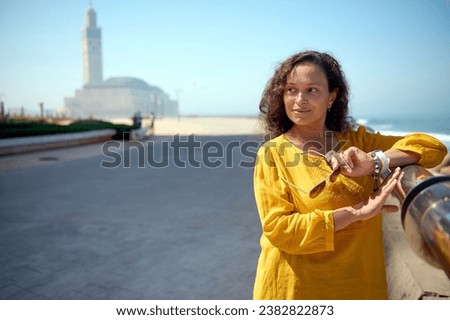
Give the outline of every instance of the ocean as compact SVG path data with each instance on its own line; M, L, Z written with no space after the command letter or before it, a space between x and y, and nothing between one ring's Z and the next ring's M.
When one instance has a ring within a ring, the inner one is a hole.
M386 135L403 135L416 132L420 132L429 134L435 137L445 144L450 152L450 113L445 114L432 114L422 115L424 114L394 116L390 115L385 117L353 117L357 122L371 129L375 132L379 132Z

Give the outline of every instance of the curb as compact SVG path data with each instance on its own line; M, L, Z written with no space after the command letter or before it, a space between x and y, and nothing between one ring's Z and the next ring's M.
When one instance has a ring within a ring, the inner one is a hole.
M22 153L47 150L50 149L67 147L102 142L111 140L116 133L116 130L112 129L104 129L102 130L97 130L82 132L72 133L56 134L41 136L27 137L0 139L0 156L17 154Z

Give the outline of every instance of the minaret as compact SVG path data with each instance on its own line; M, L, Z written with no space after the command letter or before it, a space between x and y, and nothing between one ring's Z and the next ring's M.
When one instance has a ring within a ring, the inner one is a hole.
M82 32L82 44L83 66L83 81L84 85L95 85L103 81L102 68L102 56L101 29L97 27L96 20L96 14L91 4L85 14L85 23Z

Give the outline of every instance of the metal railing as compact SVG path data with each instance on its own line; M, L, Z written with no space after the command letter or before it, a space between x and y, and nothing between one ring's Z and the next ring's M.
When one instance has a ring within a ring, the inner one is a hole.
M416 254L433 266L443 269L450 280L450 176L435 176L423 167L416 165L410 165L403 168L397 186L393 193L401 201L401 216L403 228L408 242Z

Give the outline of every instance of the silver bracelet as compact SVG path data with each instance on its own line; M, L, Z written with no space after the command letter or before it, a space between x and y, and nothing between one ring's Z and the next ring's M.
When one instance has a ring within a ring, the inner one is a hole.
M378 149L373 151L379 159L380 159L381 163L380 173L385 173L383 172L389 171L390 163L390 159L385 155L383 151Z
M375 167L372 176L374 180L374 185L373 190L376 191L378 190L379 186L379 176L381 171L382 165L381 159L380 158L377 152L380 150L375 150L368 153L373 158Z

